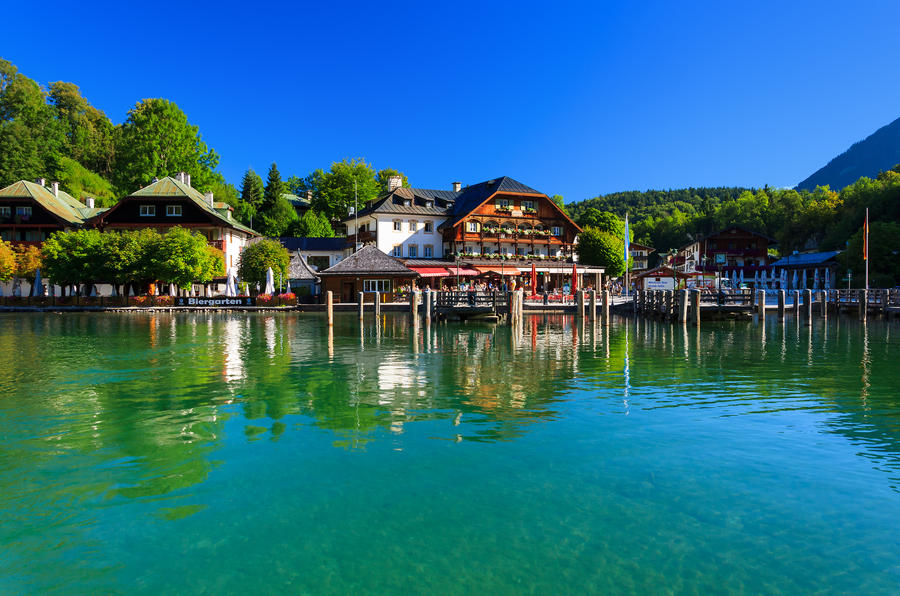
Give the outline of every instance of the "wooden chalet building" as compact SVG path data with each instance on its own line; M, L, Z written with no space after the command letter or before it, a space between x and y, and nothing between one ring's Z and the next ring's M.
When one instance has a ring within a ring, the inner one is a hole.
M103 209L95 209L92 197L88 198L86 204L60 190L57 182L53 182L48 189L45 185L45 179L40 179L36 182L20 180L0 190L0 236L4 240L15 244L40 246L49 235L57 231L69 230L83 227L89 218L98 214Z
M755 273L769 268L772 262L767 249L776 242L772 238L739 226L732 226L725 229L701 238L679 249L675 260L677 268L684 273L696 272L713 274L717 272L727 274L743 272L745 276L752 278Z
M649 267L649 256L657 249L647 246L632 242L629 242L629 255L632 260L631 272L641 272L647 270Z
M172 227L178 226L202 233L210 244L223 252L226 268L237 266L240 253L250 239L260 235L233 218L232 210L227 204L215 202L213 193L202 194L190 185L190 176L180 172L177 177L162 178L121 199L115 206L93 218L91 223L102 230L126 230L150 227L163 232Z
M411 285L418 274L403 264L399 259L389 256L374 245L367 245L328 269L316 273L322 284L322 292L332 291L335 300L341 302L358 302L358 292L364 292L366 302L374 302L374 293L380 293L384 302L392 302L394 294L401 286Z

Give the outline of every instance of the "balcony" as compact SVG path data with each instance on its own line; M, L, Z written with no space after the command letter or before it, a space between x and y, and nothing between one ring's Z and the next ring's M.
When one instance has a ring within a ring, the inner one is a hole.
M363 231L358 234L358 240L356 234L349 234L345 237L348 245L353 245L357 243L361 244L374 243L376 242L376 233L372 231Z

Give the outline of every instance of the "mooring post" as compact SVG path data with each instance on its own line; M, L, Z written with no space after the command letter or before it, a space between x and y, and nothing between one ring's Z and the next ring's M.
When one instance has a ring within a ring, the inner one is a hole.
M363 321L364 315L364 292L358 292L358 317L360 321Z
M778 290L778 315L780 320L784 320L785 316L785 290Z
M576 318L580 319L584 319L584 290L578 290L576 294Z
M700 315L701 311L701 292L698 290L692 290L692 307L693 313L692 315L695 325L699 327L701 319Z
M376 291L375 296L374 305L375 315L376 319L380 317L381 311L381 293Z
M766 307L766 295L765 290L759 290L757 293L757 310L760 317L762 323L766 322L765 321Z
M326 292L326 306L328 326L333 326L333 294L330 290Z
M859 301L859 321L867 321L868 291L864 289L858 291Z
M601 319L603 325L608 325L610 316L610 291L605 289L602 293Z
M425 318L426 322L430 322L432 314L432 298L433 292L429 290L425 290Z
M799 319L800 313L800 297L801 295L799 290L794 290L793 295L793 313L795 317Z
M823 290L819 291L820 303L820 307L821 311L820 314L822 318L827 318L827 291Z
M418 306L419 294L418 290L412 290L410 293L410 316L411 314L410 323L414 325L417 321L418 313Z
M808 289L803 291L803 315L805 320L807 324L811 324L812 319L813 315L813 294L811 290Z
M597 293L595 289L590 289L590 318L595 321L597 314Z
M688 319L688 307L689 295L687 289L679 290L678 311L678 321L681 323L686 323Z
M523 319L524 315L524 290L520 288L519 292L518 303L518 322L521 323Z

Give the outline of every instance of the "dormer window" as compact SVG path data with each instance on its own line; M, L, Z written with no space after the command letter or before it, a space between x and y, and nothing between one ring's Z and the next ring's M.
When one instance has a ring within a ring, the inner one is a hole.
M151 216L155 216L156 212L155 205L140 205L140 216L145 217Z
M433 208L434 206L434 202L429 200L425 202L425 206L428 208Z
M166 210L166 216L180 217L182 214L182 205L167 205Z
M411 200L409 199L404 199L403 202L403 206L409 207L410 205L411 207Z

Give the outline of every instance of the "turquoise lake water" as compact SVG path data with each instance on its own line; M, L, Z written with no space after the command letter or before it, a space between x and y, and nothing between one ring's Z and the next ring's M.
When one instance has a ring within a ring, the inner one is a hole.
M386 316L382 324L340 316L331 335L319 315L176 314L28 314L0 316L0 593L129 594L309 593L313 594L898 593L900 575L900 325L832 318L826 322L706 323L700 328L621 318L608 327L573 325L572 318L531 317L517 333L505 326L443 325L413 328L404 316Z

